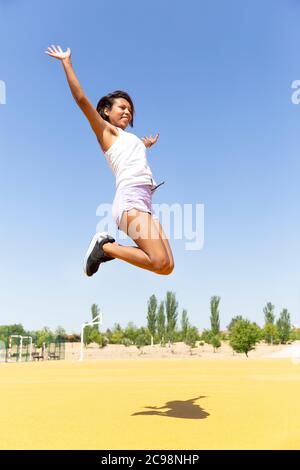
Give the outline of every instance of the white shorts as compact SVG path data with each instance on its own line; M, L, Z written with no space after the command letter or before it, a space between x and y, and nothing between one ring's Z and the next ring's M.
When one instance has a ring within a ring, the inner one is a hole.
M147 185L140 185L125 187L117 190L113 203L112 208L112 215L118 227L122 217L123 212L134 208L140 211L150 213L154 219L158 219L153 208L152 203L152 195L153 193L151 185L145 184Z

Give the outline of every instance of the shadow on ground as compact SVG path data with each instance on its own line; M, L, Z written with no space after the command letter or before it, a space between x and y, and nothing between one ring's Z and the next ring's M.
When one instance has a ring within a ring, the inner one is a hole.
M205 419L210 415L205 410L198 405L194 403L195 401L207 397L203 396L199 396L185 401L181 400L168 401L166 404L160 407L152 406L145 406L145 408L152 411L145 411L133 413L132 416L145 415L155 415L169 417L188 419ZM164 411L159 411L159 410L167 409Z

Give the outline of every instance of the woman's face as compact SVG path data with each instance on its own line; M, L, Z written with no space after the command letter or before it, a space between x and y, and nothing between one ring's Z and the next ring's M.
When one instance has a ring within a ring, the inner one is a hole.
M132 112L130 104L126 99L122 98L116 98L110 110L106 107L105 112L109 117L109 122L113 125L122 128L124 131L129 124L132 118Z

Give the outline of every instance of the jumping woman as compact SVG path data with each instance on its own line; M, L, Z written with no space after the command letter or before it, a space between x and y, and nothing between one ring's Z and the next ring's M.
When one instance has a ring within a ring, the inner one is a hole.
M151 170L147 163L146 150L157 142L159 134L141 139L131 133L125 131L128 125L133 126L135 109L131 98L126 92L118 90L101 98L95 108L87 98L76 76L71 61L71 52L69 48L64 52L61 47L52 45L46 52L50 56L62 62L72 94L76 102L87 118L109 165L116 178L116 192L112 208L112 214L119 230L123 230L138 246L123 246L117 243L114 238L105 232L97 232L94 236L87 251L84 262L84 270L88 277L96 273L101 263L117 258L133 265L166 276L174 270L174 262L172 253L168 240L152 207L152 195L158 186L153 179Z

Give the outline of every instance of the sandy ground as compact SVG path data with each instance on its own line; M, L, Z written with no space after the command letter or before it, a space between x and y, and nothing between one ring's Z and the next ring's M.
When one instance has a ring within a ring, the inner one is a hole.
M72 361L53 361L7 364L0 364L0 394L1 410L0 449L198 449L300 449L300 364L287 359L267 359L255 357L231 356L225 359L220 352L209 358L201 357L180 357L176 351L171 358L155 359L143 355L128 359Z
M158 345L150 346L146 346L139 350L137 347L133 346L114 345L110 344L103 348L99 348L96 344L89 345L84 351L84 360L115 359L128 359L132 358L155 359L170 358L168 359L188 358L219 359L231 359L246 358L245 354L240 354L234 353L228 343L223 342L222 346L214 353L212 346L207 344L192 349L183 343L176 343L170 347L161 347ZM291 345L268 345L262 343L256 346L256 349L248 354L249 358L292 358L300 361L300 341L296 341ZM66 343L66 360L77 360L80 356L80 343Z

